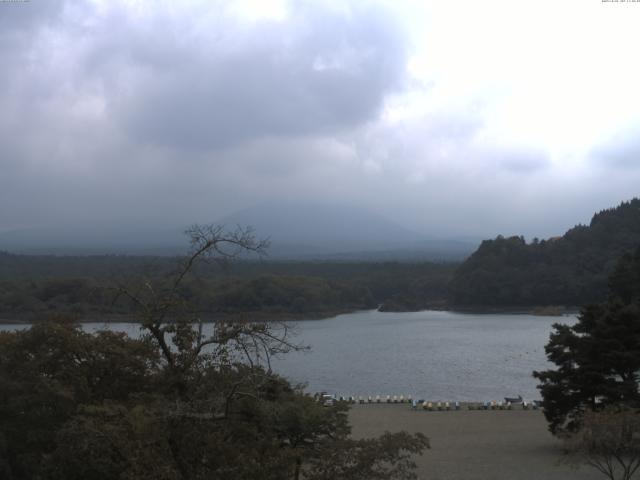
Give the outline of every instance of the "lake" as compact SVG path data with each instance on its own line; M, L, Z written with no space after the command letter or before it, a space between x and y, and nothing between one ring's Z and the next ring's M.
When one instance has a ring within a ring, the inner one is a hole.
M553 322L575 323L575 316L556 318L526 315L488 314L469 314L435 311L398 313L366 311L313 322L297 322L298 338L312 346L312 353L295 353L287 355L275 363L275 369L281 371L294 381L308 380L310 390L323 390L340 395L365 395L408 394L434 400L491 400L520 394L529 399L540 398L536 388L536 381L531 375L532 370L549 368L544 351Z
M575 323L575 316L553 317L506 314L470 314L436 311L402 313L363 311L321 320L291 322L296 333L295 342L311 346L311 351L291 353L273 360L273 369L295 382L307 382L308 391L325 391L338 395L410 395L431 400L473 401L498 400L505 396L521 395L527 399L540 399L531 371L549 368L544 351L553 323ZM132 337L139 333L139 325L116 323L105 327L128 332ZM103 328L106 324L88 323L83 326L88 332ZM18 325L0 325L0 330L15 329Z

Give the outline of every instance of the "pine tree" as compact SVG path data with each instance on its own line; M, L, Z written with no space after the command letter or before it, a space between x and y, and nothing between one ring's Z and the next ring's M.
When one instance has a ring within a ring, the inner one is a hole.
M581 312L574 326L555 324L549 342L545 348L548 359L556 365L557 369L533 373L541 382L539 386L543 399L544 412L552 433L557 434L574 431L578 428L585 408L593 410L609 404L640 406L639 382L640 364L640 248L632 255L624 255L610 279L610 295L606 302L585 307Z

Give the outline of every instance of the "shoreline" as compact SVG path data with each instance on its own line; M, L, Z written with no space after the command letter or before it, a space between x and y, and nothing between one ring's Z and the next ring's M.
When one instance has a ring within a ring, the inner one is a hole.
M223 320L245 320L258 323L265 322L277 322L312 321L328 319L339 315L367 311L372 311L376 309L366 310L356 309L358 310L333 310L325 312L311 312L299 314L287 313L245 312L213 314L207 314L202 316L202 322L205 324L212 323ZM69 313L69 317L78 323L125 323L140 324L141 322L134 314L103 314L87 315L79 317ZM36 320L37 316L33 316L28 319L26 316L14 318L0 318L0 324L30 325L49 321L48 315L44 314L42 319Z
M211 323L222 320L246 320L252 322L299 322L325 320L341 315L363 312L378 312L386 314L401 313L438 312L447 312L460 314L483 315L528 315L544 317L564 317L578 314L580 309L576 307L564 307L560 310L555 309L549 310L545 307L524 307L520 308L502 307L483 308L479 307L455 307L449 308L439 307L416 310L390 311L377 308L348 310L334 310L323 312L294 313L248 312L209 314L203 315L202 320L204 324ZM74 317L72 313L68 315L78 323L142 323L132 314L98 314L81 317ZM14 318L0 318L0 325L29 325L48 321L48 314L44 314L44 318L36 321L35 316L18 316Z
M484 314L503 314L520 315L549 316L560 317L570 315L577 315L580 311L582 307L572 306L559 306L555 305L543 306L481 306L477 305L461 306L452 305L444 307L431 307L420 311L430 310L431 311L442 311L454 313L483 315Z

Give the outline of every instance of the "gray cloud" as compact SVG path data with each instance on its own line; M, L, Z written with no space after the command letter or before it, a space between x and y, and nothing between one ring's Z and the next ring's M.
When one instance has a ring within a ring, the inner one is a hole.
M541 147L531 148L502 139L503 143L483 141L487 120L481 99L458 100L396 119L385 110L412 87L405 64L413 52L401 26L386 9L372 5L335 10L309 2L294 3L287 19L244 21L206 3L172 10L170 2L149 3L139 10L118 2L31 2L27 4L0 4L0 37L7 48L0 52L0 203L0 231L16 226L87 220L183 225L198 221L211 221L253 204L269 201L296 202L303 200L364 206L397 219L410 228L430 233L492 235L499 233L543 236L560 233L598 210L637 194L640 170L634 170L640 149L632 136L612 140L590 155L593 159L567 171Z
M282 23L266 21L245 24L209 7L203 24L188 7L177 15L160 5L142 15L117 3L103 6L77 1L11 11L18 22L0 24L0 38L12 38L10 53L5 52L0 101L0 158L2 195L13 207L0 212L2 227L65 219L105 217L186 218L212 218L256 200L243 187L261 183L266 176L274 183L284 184L304 162L329 163L314 147L310 156L303 140L374 120L386 94L402 85L406 50L400 29L379 9L338 13L307 4L295 8L290 19ZM271 136L282 140L261 141ZM225 146L226 154L215 152Z
M505 170L511 172L521 174L529 174L541 171L551 165L547 154L541 151L518 149L514 151L499 151L495 154L498 165Z
M42 0L38 1L27 1L3 2L0 6L0 32L5 35L18 32L24 33L27 30L49 24L54 23L65 7L66 3L64 0L56 1L51 1Z
M92 27L94 48L85 55L86 67L105 88L112 114L132 140L190 150L229 147L256 137L328 134L375 119L387 93L402 88L407 52L402 32L385 11L373 9L341 13L305 4L295 9L291 17L284 22L262 22L243 28L230 20L228 24L217 19L210 29L193 33L195 19L158 16L152 20L153 29L138 25L117 11L106 17L101 25ZM124 24L129 28L117 35L112 33Z
M596 147L588 154L594 166L601 168L608 169L612 167L625 170L640 170L640 142L639 131L631 131L627 130L616 135L607 142Z

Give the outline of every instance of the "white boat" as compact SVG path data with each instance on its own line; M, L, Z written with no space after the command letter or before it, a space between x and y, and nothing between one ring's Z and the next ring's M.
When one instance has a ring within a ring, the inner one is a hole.
M522 403L523 402L523 398L520 394L518 397L504 397L505 403L518 404Z

